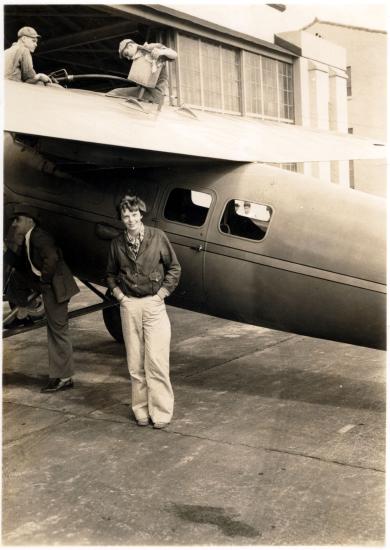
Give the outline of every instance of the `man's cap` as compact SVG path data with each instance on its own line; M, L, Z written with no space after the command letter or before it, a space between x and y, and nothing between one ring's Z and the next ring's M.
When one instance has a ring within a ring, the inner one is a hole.
M129 43L136 44L132 39L125 39L121 41L119 45L119 57L122 58L123 56L123 52Z
M20 28L17 34L18 39L19 38L23 36L26 36L32 38L41 38L41 37L34 28L27 26Z
M15 205L13 209L13 216L14 218L20 215L26 216L32 218L36 223L39 219L39 217L38 210L34 207L26 203L22 203Z

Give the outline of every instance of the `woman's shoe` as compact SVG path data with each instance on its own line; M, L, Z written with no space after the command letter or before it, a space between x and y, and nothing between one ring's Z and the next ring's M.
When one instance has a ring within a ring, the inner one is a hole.
M166 423L162 422L155 422L153 426L154 429L163 429L167 427L168 427L169 423L167 421Z
M141 427L145 427L149 425L149 419L147 418L145 419L136 419L137 425Z

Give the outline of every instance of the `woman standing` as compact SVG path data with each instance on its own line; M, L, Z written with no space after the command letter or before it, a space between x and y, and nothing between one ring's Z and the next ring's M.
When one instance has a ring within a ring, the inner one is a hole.
M173 412L174 398L169 375L169 359L171 328L164 301L174 290L179 282L181 269L174 251L165 233L159 229L146 226L141 222L146 209L145 203L137 196L126 195L120 202L119 213L125 228L124 232L111 242L107 270L107 284L113 295L120 303L120 309L122 328L126 349L128 367L132 384L132 409L139 426L147 426L150 418L157 429L165 428L171 420Z

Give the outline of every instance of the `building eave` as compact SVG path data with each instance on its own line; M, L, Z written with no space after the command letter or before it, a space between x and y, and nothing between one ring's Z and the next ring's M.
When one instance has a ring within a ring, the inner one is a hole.
M114 10L131 15L146 18L156 23L160 23L185 32L190 32L234 46L252 51L257 50L265 52L272 52L281 56L297 57L294 53L289 50L275 44L217 24L177 10L166 6L154 4L141 5L131 4L125 5L117 4L115 5L101 5L102 9L108 10L112 12Z
M304 31L311 27L315 24L322 24L326 25L333 26L354 30L373 33L382 34L386 35L387 33L386 31L357 26L344 24L330 21L322 20L315 17L312 22L308 24L300 29Z

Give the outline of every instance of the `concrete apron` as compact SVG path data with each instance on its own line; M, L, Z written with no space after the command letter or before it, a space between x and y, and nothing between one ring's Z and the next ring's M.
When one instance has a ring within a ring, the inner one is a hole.
M14 545L376 545L384 543L385 355L379 351L291 335L169 308L173 331L171 366L176 402L173 422L166 431L138 427L129 415L130 387L123 347L113 341L105 329L99 313L71 321L77 371L74 389L52 395L38 393L45 380L47 357L45 329L4 340L3 467L3 544ZM89 295L82 293L72 307L89 302Z

